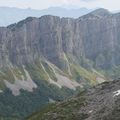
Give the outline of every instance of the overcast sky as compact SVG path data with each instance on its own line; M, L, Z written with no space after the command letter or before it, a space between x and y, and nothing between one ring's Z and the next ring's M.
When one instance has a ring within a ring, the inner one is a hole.
M69 8L73 7L74 8L79 8L83 7L88 8L99 8L97 7L101 8L99 7L105 8L111 10L120 10L120 0L0 0L0 6L6 6L13 7L26 8L41 9L47 8L50 7L60 6Z

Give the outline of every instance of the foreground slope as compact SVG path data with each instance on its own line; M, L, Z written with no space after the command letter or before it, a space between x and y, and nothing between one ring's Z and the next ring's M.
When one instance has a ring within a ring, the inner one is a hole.
M69 99L63 102L58 103L49 105L49 106L39 112L36 113L27 118L26 120L65 120L120 120L120 80L116 81L110 82L106 82L102 84L81 93L77 96Z

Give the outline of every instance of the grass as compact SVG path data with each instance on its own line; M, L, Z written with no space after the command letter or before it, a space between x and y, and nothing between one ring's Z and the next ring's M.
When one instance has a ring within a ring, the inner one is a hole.
M93 73L89 71L88 71L82 67L81 66L71 65L71 69L73 77L76 79L78 79L79 76L79 78L82 77L86 79L90 81L89 82L93 85L96 85L96 75Z
M4 80L6 80L11 83L13 84L15 80L15 76L18 80L22 80L23 79L22 76L25 78L26 81L26 76L24 71L23 68L24 67L15 67L9 68L5 67L7 68L2 68L0 74L0 89L3 89L1 90L5 89L6 86L5 85Z
M57 79L55 75L55 74L52 69L47 63L43 62L42 63L44 67L45 67L46 71L49 75L52 80L57 81Z
M79 114L78 110L79 111L81 107L85 106L87 103L86 104L86 99L82 96L78 98L75 98L67 100L64 102L59 103L55 104L51 104L39 112L35 113L26 119L27 120L79 120L77 119L83 120L87 118L88 116L87 114L80 112Z
M60 69L53 65L52 66L57 73L62 75L70 79L71 80L75 80L79 82L81 81L79 80L83 80L85 81L84 83L91 85L89 86L94 85L98 84L97 83L96 78L98 75L91 71L86 69L78 64L75 64L75 63L71 61L70 57L67 55L65 55L63 57L62 55L61 62L62 60L64 65L65 63L65 59L64 57L66 56L66 59L68 59L67 63L68 62L70 66L70 70L72 74L73 75L69 75L68 72L69 71L64 70L60 70ZM57 81L56 75L55 74L53 70L50 66L49 64L42 60L38 60L33 64L26 64L25 67L29 73L32 79L37 80L44 80L48 81L49 77L53 80L56 81ZM1 70L2 72L0 74L0 84L1 82L0 88L4 88L5 86L3 80L7 80L11 83L14 83L15 79L15 77L20 80L22 80L22 77L23 75L26 81L26 77L27 77L23 68L23 66L20 66L16 67L16 66L12 68L5 68ZM43 68L44 65L45 71Z
M34 79L37 80L35 79L40 80L48 80L48 77L45 72L42 68L41 64L36 63L38 64L36 65L30 65L30 64L26 66L26 67L30 74L33 80Z

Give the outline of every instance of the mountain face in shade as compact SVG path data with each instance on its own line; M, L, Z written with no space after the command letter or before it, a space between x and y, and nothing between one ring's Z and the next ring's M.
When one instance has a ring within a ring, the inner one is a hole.
M66 66L60 62L64 62L60 59L65 59L65 54L68 55L76 57L78 61L81 57L81 56L91 60L95 62L98 67L106 68L110 67L115 64L115 65L119 65L119 59L120 57L118 53L119 49L119 14L111 14L107 11L102 9L100 9L81 17L77 19L67 18L61 18L54 16L44 16L40 18L28 18L16 24L11 25L6 28L2 27L1 29L0 27L1 47L2 45L0 52L1 53L0 58L0 66L2 67L7 65L11 63L12 64L20 65L29 63L34 62L40 58L43 57L45 58L60 68L66 68ZM65 63L67 63L67 60L64 60Z

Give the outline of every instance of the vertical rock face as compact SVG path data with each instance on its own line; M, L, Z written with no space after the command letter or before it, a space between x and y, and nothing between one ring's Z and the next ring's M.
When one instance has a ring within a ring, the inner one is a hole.
M107 68L113 66L111 65L116 65L120 64L120 60L119 62L120 57L119 53L120 49L119 45L120 41L119 39L120 37L120 15L118 14L112 14L106 10L102 9L99 9L91 13L81 17L77 19L67 18L61 18L54 16L44 16L40 18L28 18L16 24L11 25L6 28L0 28L0 67L11 64L20 65L24 64L33 63L37 60L41 58L46 58L46 59L60 68L65 69L65 65L67 62L64 57L64 54L74 56L79 60L81 59L81 55L95 62L97 67Z
M87 35L82 34L82 35L84 42L84 48L85 54L87 58L92 59L95 61L101 54L104 58L103 57L104 61L102 61L106 67L110 66L114 64L119 64L118 59L119 59L118 50L116 49L119 49L119 21L119 17L115 17L117 16L115 15L108 14L107 16L102 16L96 15L95 17L95 11L93 16L92 17L88 15L88 19L87 16L83 16L85 17L78 19L82 21L80 23L83 29L82 31ZM86 17L85 19L83 18ZM101 64L103 64L102 62Z
M9 29L5 28L0 28L0 67L3 67L4 65L9 63L9 52L10 52L8 48L7 48L9 44L10 39L12 38L11 35L11 31Z
M39 25L39 19L33 18L29 18L27 19L25 20L27 21L23 21L17 24L15 28L13 25L12 32L12 39L10 41L10 46L8 46L10 50L10 56L9 56L11 60L9 60L13 62L12 63L20 65L23 64L32 62L39 57L40 48L39 45L40 34Z
M61 24L61 19L58 17L48 16L44 16L39 19L40 31L40 39L39 37L40 50L43 56L45 57L53 63L58 64L59 67L59 57L60 59L63 53L62 44Z

